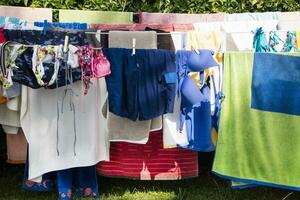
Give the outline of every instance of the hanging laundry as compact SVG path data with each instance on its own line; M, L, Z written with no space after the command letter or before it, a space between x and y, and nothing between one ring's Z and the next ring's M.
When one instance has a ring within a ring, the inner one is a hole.
M4 34L4 29L0 28L0 43L4 43L6 40Z
M39 182L35 182L31 180L28 179L29 163L28 155L26 155L24 173L22 187L22 189L31 191L50 192L55 191L56 189L57 184L56 181L57 176L57 172L51 172L44 174L42 178Z
M135 48L138 49L145 49L145 47L147 47L146 49L156 49L157 47L157 35L155 31L133 31L135 32L129 31L110 31L109 34L109 47L112 48L121 48L119 47L128 48L133 48L133 39L137 40L136 41Z
M281 32L282 33L273 31L271 32L270 33L269 44L271 53L272 52L296 52L297 50L296 32L293 31Z
M109 96L109 111L121 117L126 117L134 121L138 119L141 120L148 120L169 112L173 112L174 99L176 83L176 77L172 79L172 74L175 74L175 56L174 52L165 50L158 50L136 49L135 55L132 54L132 49L109 48L111 49L104 49L104 53L110 62L113 73L106 78Z
M299 145L300 139L297 133L299 129L299 118L298 114L299 106L296 102L298 98L299 94L298 80L295 76L299 70L300 57L283 55L260 53L253 54L251 53L231 52L233 53L225 53L224 64L224 93L226 96L221 114L219 138L213 168L213 172L220 176L231 180L240 181L252 184L275 187L290 189L299 190L300 183L297 177L299 167L299 163L295 155L289 152L297 152ZM289 95L281 96L285 91L289 91ZM282 104L283 97L286 103ZM267 80L265 74L268 74Z
M222 82L222 52L221 52L224 48L224 38L225 36L223 32L217 31L209 32L211 31L191 31L187 33L187 48L185 48L189 50L200 49L212 49L215 53L214 58L218 63L219 67L210 68L204 71L204 80L207 80L210 76L210 89L211 87L210 93L211 113L213 117L213 122L212 135L214 143L216 143L217 137L218 123L218 119L219 113L221 108L220 103L222 96L221 88ZM198 88L202 88L199 73L190 72L189 75L194 81L198 87Z
M294 31L272 31L266 34L263 28L258 28L260 29L257 29L254 36L253 47L255 50L255 52L296 52L300 50L297 47L297 43L296 32Z
M91 46L88 45L80 47L75 51L75 53L78 57L78 61L80 66L81 74L81 78L84 88L84 95L86 95L91 84L92 84L91 79L94 78L102 78L111 73L110 67L110 63L109 62L103 54L102 50L98 49L96 53L94 53L94 49Z
M150 120L138 121L133 121L124 117L120 117L110 112L108 114L108 122L109 138L111 142L122 141L129 142L131 143L146 144L148 140L150 131L160 130L162 127L162 120L160 116ZM134 37L136 40L136 48L147 49L157 49L157 37L156 32L152 31L147 32L137 31L109 31L109 47L124 48L132 48L132 41Z
M257 52L270 52L268 43L266 39L266 35L262 27L261 27L259 28L255 31L253 42L253 47L256 53Z
M224 40L224 36L225 36L222 32L218 31L209 32L203 31L191 31L187 32L187 37L186 48L187 50L204 49L210 49L216 52L215 54L215 58L219 63L220 65L222 62L222 57L221 53L220 53L223 48ZM212 68L205 72L205 79L207 79L208 75L215 75L215 86L219 86L221 80L217 78L219 77L221 72L217 69ZM199 73L191 73L190 72L189 77L190 75L200 89L201 86L199 80ZM211 100L214 105L214 98L215 96L212 92L212 98ZM220 88L217 88L217 91L220 91Z
M26 160L27 144L27 142L23 132L21 128L20 128L17 134L11 134L11 132L7 132L6 136L7 152L7 161L5 162L12 164L24 164Z
M209 32L199 31L191 31L187 32L187 50L192 50L202 48L210 49L215 51L220 50L222 46L221 46L224 39L224 36L222 32L218 31Z
M71 44L77 46L81 46L89 43L84 32L79 32L53 31L50 30L46 32L46 35L44 31L26 30L4 30L4 35L7 41L17 42L22 44L49 45L59 45L64 44L65 35L69 35L69 44Z
M29 144L29 180L37 178L48 172L84 166L91 166L102 160L109 160L108 149L109 145L107 131L107 122L101 111L107 98L106 84L104 78L99 79L92 79L93 84L90 88L88 93L85 97L81 97L82 86L79 82L53 90L38 89L36 90L24 87L22 89L21 124Z
M174 148L178 146L184 146L188 145L188 139L187 134L185 129L181 130L179 129L180 115L181 98L180 94L177 92L176 93L174 102L174 106L173 113L168 113L164 115L163 116L163 144L164 148ZM176 51L182 50L185 49L186 43L186 33L172 32L171 35L174 47ZM179 69L180 68L177 67L182 65L180 64L183 60L178 59L178 53L176 56L176 70L178 73ZM178 85L178 80L177 80L176 89L176 91L178 91L179 83ZM177 78L178 79L179 78L177 73Z
M297 48L299 51L300 49L300 30L297 30L296 34Z
M201 22L224 21L225 14L224 13L212 14L188 14L168 13L154 13L140 12L139 17L139 23L144 24L185 24Z
M138 31L151 30L156 30L168 32L175 31L185 31L194 30L194 28L192 24L91 24L90 27L96 29L103 31L117 30L122 31L120 30L129 31Z
M133 22L133 13L131 12L123 12L103 11L97 11L77 10L59 10L59 22L76 22L92 24L102 23L113 24L132 24Z
M145 145L116 142L111 143L110 152L110 162L100 162L97 166L97 173L104 176L134 179L145 180L174 180L198 177L198 158L197 153L187 150L179 148L163 149L162 131L150 132L149 141ZM126 152L125 157L124 152Z
M2 16L4 16L18 18L25 20L31 23L32 23L35 21L42 21L47 20L48 22L52 22L52 9L48 8L31 8L27 7L7 6L0 6L0 12Z
M106 150L108 143L106 132L106 119L99 114L102 101L106 99L106 89L101 88L99 96L99 104L96 98L96 83L91 91L89 91L88 95L82 99L81 104L79 97L75 96L81 94L81 87L80 83L75 83L71 87L62 87L56 90L50 91L42 89L36 91L26 87L22 87L21 123L26 137L30 146L29 155L30 160L29 179L38 178L49 171L53 171L86 165L92 165L103 159L108 160L108 154ZM33 31L14 31L10 30L4 32L10 40L25 44L30 44L55 45L64 43L65 32L58 32L48 31L45 36L43 32ZM75 45L86 45L87 41L84 33L80 32L76 33L68 33L70 39L69 43ZM73 120L78 120L85 124L89 124L94 120L95 126L88 126L79 128L73 124L78 124ZM103 122L102 130L96 132L99 121ZM98 110L91 107L84 106L85 102L91 105L99 106ZM68 135L59 133L66 131L73 134ZM43 122L39 122L40 116L44 115ZM60 150L60 156L57 156L57 150ZM68 104L73 99L74 104ZM81 112L79 111L81 108L86 110ZM74 151L76 154L76 161L74 158ZM71 111L69 105L73 105ZM92 156L94 152L98 156ZM100 84L102 88L103 79ZM90 137L91 141L85 139ZM69 159L71 162L64 162ZM49 163L56 163L50 166ZM43 132L39 127L43 127ZM46 107L43 106L48 102ZM44 143L41 138L45 139ZM59 121L57 119L59 113ZM63 110L62 105L65 105ZM49 120L46 120L48 115ZM81 140L81 135L84 136Z
M280 12L278 15L279 24L278 25L278 29L281 30L299 30L300 28L300 22L299 20L300 16L300 12Z
M9 17L0 16L0 27L6 29L24 29L27 25L27 21L17 18Z
M280 15L280 12L264 12L258 13L260 12L256 12L254 13L239 13L229 14L225 14L225 20L226 22L241 21L245 22L246 21L259 21L274 20L278 20Z
M81 80L81 71L79 67L73 66L71 71L66 69L66 60L63 59L63 54L62 49L66 32L58 32L50 31L45 35L40 31L25 31L5 30L5 37L10 41L21 43L22 44L14 44L13 42L11 47L8 43L4 50L8 51L6 60L8 58L7 69L13 70L13 76L11 76L12 81L34 88L46 87L52 89L80 80ZM82 31L77 33L68 33L69 37L69 43L73 45L82 45L87 44L87 39ZM34 48L23 46L24 43L31 43L49 44L53 45L57 44L61 46L35 46ZM66 79L67 74L72 73L72 81L70 78ZM37 59L42 60L37 63ZM68 56L75 56L75 54Z
M182 30L193 30L193 26L190 24L184 25L186 24L179 24L178 27L172 24L143 24L121 25L97 24L93 25L90 26L93 27L102 31L108 31L112 30L117 31L154 31L158 33L157 36L157 42L155 45L158 49L173 50L174 50L174 48L173 43L171 37L167 32L175 30L177 31ZM108 42L109 38L107 34L101 34L101 44L102 48L109 47ZM144 43L140 43L140 45L144 44L148 44L149 40L147 39L148 40L144 40ZM126 48L132 48L132 44L131 42L129 47ZM125 34L121 37L124 39Z
M0 100L0 104L2 104L6 103L7 100L6 97L3 96L2 93L3 95L2 88L0 88L0 95L1 93Z
M9 98L5 104L0 105L0 124L2 124L3 129L6 134L7 132L7 147L9 159L8 162L11 163L19 163L24 161L24 155L27 143L27 142L24 138L20 133L21 129L19 127L21 126L20 121L20 97L15 97L13 98ZM1 34L0 38L5 38L4 35L11 40L16 40L19 42L27 44L31 44L32 41L37 41L38 39L34 33L38 33L33 31L28 31L2 30L0 36ZM63 43L63 37L61 37L60 41L55 41L59 43ZM50 42L58 39L51 38ZM8 94L11 92L7 89L6 93ZM17 83L14 83L13 87L17 85ZM39 34L39 36L44 36L43 34ZM2 57L2 60L5 61L4 57ZM46 42L41 40L38 42ZM14 35L10 35L11 32ZM34 34L29 34L33 32ZM21 34L25 32L25 34ZM10 135L15 134L17 135ZM27 37L22 37L25 36ZM50 41L45 41L48 42Z
M18 97L16 97L12 99L7 99L5 96L5 101L4 103L0 105L0 124L1 124L3 128L5 133L16 134L18 133L18 130L20 126L18 107L19 104ZM7 40L3 34L3 29L0 29L0 37L3 43ZM1 67L0 74L0 81L3 82L4 80L4 73L2 68ZM1 85L0 96L4 99L3 88ZM3 66L3 62L5 61L1 55L1 66ZM2 45L1 43L0 48L2 51ZM0 52L3 54L3 51Z
M199 50L198 49L199 53L192 51L177 51L176 59L178 64L179 82L179 91L181 95L180 129L181 130L186 129L189 144L185 147L192 150L208 152L215 149L215 143L212 139L212 135L211 130L212 126L211 121L210 94L210 90L205 81L203 77L204 70L211 67L218 66L218 64L213 58L213 52L206 50ZM202 81L200 91L197 86L188 75L189 72L196 72L197 70L200 74L201 79L198 81Z
M95 166L75 168L57 171L58 172L50 172L44 175L41 182L39 183L28 180L28 170L29 164L27 160L25 167L23 183L22 188L25 190L36 191L49 192L53 192L58 191L58 200L72 200L73 198L84 197L89 198L87 197L98 198L99 196L97 178L96 172L96 168Z
M35 27L43 27L41 28L55 27L67 29L78 30L87 30L88 28L88 24L86 23L67 23L51 22L39 22L35 21L34 24Z
M125 142L139 144L146 144L148 141L150 132L152 131L156 131L162 129L162 119L161 117L157 117L150 120L138 121L133 121L129 119L115 115L114 114L109 112L108 117L108 124L109 138L110 142Z
M194 27L196 31L202 32L220 31L224 33L222 39L221 38L222 44L222 50L233 51L251 51L253 47L253 32L258 28L263 26L264 30L271 31L277 30L278 20L262 20L256 21L252 20L250 21L237 21L223 22L201 23L194 23Z

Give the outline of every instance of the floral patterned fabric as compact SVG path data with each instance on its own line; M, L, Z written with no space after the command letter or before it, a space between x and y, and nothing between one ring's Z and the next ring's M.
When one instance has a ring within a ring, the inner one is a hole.
M269 40L270 52L296 52L297 50L296 33L292 31L287 31L286 33L282 33L281 31L281 34L271 30Z
M95 166L90 166L92 167L85 167L70 169L59 171L57 173L57 182L59 194L59 199L62 200L68 200L73 198L74 197L91 197L95 198L99 197L98 186L97 181L96 170Z
M82 79L84 86L84 95L86 95L91 84L92 84L91 79L92 78L100 78L110 74L111 72L110 68L110 64L106 57L104 55L102 51L103 50L98 50L95 52L93 48L88 45L84 45L86 46L78 47L76 53L78 56L79 64L81 69L82 75Z
M44 175L43 176L41 183L38 183L28 180L28 162L27 160L25 167L23 185L23 190L38 191L51 192L58 191L58 200L71 200L76 197L87 197L98 198L99 196L97 180L96 172L96 168L95 166L75 168L71 169L63 170L55 172L51 172Z
M4 34L8 41L17 42L23 44L56 45L64 44L65 35L69 34L69 44L80 46L88 44L88 40L83 32L78 32L70 33L59 31L47 31L47 34L45 34L41 31L30 31L8 30L4 30ZM35 89L42 87L38 82L32 69L32 64L33 48L26 48L26 50L15 59L15 65L19 67L14 70L14 75L12 78L13 81L27 86ZM81 73L80 68L77 68L66 70L66 62L63 60L61 60L59 70L57 76L57 83L47 86L47 88L52 89L63 86L70 83L76 81L81 80ZM55 68L53 67L54 63L44 63L44 74L42 78L44 82L49 82L53 76ZM66 75L72 74L72 80L66 79Z
M299 52L300 50L297 46L296 32L292 31L283 32L281 31L272 31L268 33L265 33L262 28L258 28L260 29L257 29L254 36L253 47L256 53L257 52Z

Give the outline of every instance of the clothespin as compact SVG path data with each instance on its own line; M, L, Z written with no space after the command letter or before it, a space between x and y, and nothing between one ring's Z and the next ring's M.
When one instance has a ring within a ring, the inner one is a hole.
M197 49L196 49L193 45L191 46L194 51L198 54L200 54L199 50Z
M66 35L64 40L64 44L63 51L65 53L67 53L69 49L69 37L70 36Z
M136 54L136 38L133 38L132 41L132 56Z
M95 35L97 36L95 36L99 43L101 43L101 30L97 30L96 34Z
M48 25L47 20L44 20L43 29L43 34L46 35Z

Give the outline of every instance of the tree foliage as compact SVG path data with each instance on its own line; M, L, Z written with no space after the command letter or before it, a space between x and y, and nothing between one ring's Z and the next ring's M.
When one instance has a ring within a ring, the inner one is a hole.
M68 9L84 9L91 10L114 11L129 11L136 12L140 11L157 12L189 13L211 13L224 12L229 13L252 12L281 11L295 11L300 10L300 0L0 0L1 5L27 6L30 7L43 7L59 9L63 8Z

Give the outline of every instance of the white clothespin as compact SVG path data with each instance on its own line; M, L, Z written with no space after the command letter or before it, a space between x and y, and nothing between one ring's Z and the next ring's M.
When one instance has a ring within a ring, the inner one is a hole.
M100 44L101 42L101 30L97 30L96 34L96 38Z
M193 45L191 46L194 51L198 54L199 54L201 53L197 50L199 49L196 49Z
M132 55L135 55L136 53L136 38L133 38L132 41Z
M63 51L65 53L67 53L69 48L69 37L67 34L65 37Z

